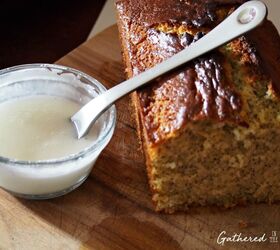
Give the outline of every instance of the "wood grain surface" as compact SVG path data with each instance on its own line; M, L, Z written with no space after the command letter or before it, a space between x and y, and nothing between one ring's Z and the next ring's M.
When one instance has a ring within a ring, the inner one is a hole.
M118 118L116 130L112 140L97 162L88 180L79 188L73 192L60 198L44 201L31 201L19 199L12 196L4 191L0 191L0 249L104 249L239 249L280 249L280 205L271 205L261 204L228 209L214 208L195 208L186 213L170 215L154 213L146 177L144 161L137 137L129 106L129 98L127 97L117 103ZM117 28L113 26L98 35L57 62L83 71L98 79L108 88L125 79L118 39ZM225 243L224 247L217 244L217 237L222 231L226 231L227 235L231 236L235 233L241 233L245 236L260 236L265 233L268 240L263 243ZM277 244L268 242L273 230L279 235Z

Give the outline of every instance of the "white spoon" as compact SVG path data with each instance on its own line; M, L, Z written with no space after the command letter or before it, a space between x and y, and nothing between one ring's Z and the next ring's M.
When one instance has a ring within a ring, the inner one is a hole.
M150 69L134 77L115 86L92 100L84 106L75 114L71 117L71 121L74 123L77 133L79 139L83 137L87 132L92 124L97 120L100 115L104 112L115 102L119 99L140 87L150 82L156 78L196 58L201 55L206 53L236 38L260 25L266 16L267 12L265 4L260 1L249 1L242 5L221 23L210 32L199 40L170 58Z

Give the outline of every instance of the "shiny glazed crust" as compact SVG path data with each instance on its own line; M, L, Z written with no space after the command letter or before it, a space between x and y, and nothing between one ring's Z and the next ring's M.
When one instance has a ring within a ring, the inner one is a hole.
M242 116L242 98L228 76L227 58L222 51L217 50L208 55L197 59L172 75L168 75L158 80L154 85L149 86L138 92L139 100L139 107L142 111L144 126L147 132L147 139L152 143L158 143L171 133L179 129L189 121L208 119L219 121L227 120L245 126L247 125ZM118 0L117 5L119 16L119 25L123 47L124 59L126 63L128 77L134 76L173 55L197 40L218 23L233 10L237 3L245 1L208 1L204 4L199 1L138 1ZM238 49L249 56L250 63L260 69L255 49L248 45L248 38L244 38ZM272 30L273 26L266 24L271 32L264 31L262 37L267 36L277 38ZM266 51L261 49L261 57L265 57ZM260 46L260 42L255 38L255 44ZM280 85L278 79L274 79L274 83ZM157 15L153 14L153 9L157 10ZM256 72L261 75L264 72ZM280 89L276 85L274 89ZM138 13L139 17L134 14Z

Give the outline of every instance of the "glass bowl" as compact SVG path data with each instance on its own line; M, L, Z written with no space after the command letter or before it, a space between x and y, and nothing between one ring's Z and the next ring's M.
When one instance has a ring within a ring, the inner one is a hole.
M73 190L83 183L89 175L96 160L111 139L116 125L116 111L115 106L111 106L98 120L102 125L97 138L91 145L81 151L63 158L38 161L21 161L0 156L0 185L2 188L16 196L31 199L47 199L57 197L65 194ZM83 105L107 89L95 79L80 71L70 68L62 66L50 64L27 64L0 70L0 103L15 98L38 95L48 95L66 98L73 100ZM15 133L20 133L20 131L15 131Z

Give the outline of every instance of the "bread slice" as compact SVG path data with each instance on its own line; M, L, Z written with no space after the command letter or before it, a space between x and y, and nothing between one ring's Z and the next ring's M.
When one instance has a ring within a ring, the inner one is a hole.
M185 210L190 206L213 205L229 207L240 203L271 202L280 200L280 104L279 100L280 88L280 38L274 26L267 20L259 28L210 53L201 57L173 72L164 76L138 91L132 94L137 116L138 131L140 135L146 159L147 171L156 210L170 212ZM185 0L181 1L173 0L116 0L118 23L127 75L130 78L154 66L188 46L203 36L219 23L244 1L238 0L219 1Z

